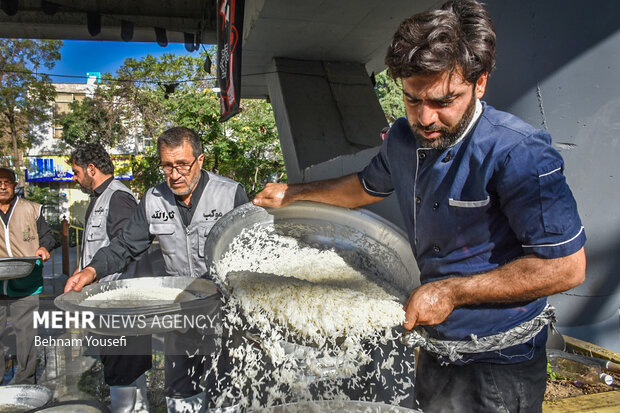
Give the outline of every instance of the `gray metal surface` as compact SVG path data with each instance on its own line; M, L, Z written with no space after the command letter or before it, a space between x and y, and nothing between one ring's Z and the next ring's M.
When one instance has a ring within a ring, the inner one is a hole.
M186 314L194 314L198 312L205 315L217 313L221 304L220 295L214 283L205 279L189 277L144 277L138 278L113 281L88 285L79 292L71 291L58 296L54 301L55 305L63 311L89 311L100 317L117 316L141 316L145 321L146 326L114 326L114 328L107 328L98 323L94 323L97 328L88 330L99 334L110 335L141 335L173 331L174 327L168 327L161 323L151 322L156 317L160 318L165 315ZM125 306L106 307L104 302L83 303L86 299L102 292L125 288L141 289L146 284L153 287L181 288L183 291L174 302L167 301L141 300L132 301Z
M330 413L334 412L347 413L409 413L422 412L419 410L415 410L397 406L374 402L356 401L308 401L293 403L262 409L259 411L269 413Z
M220 264L221 258L228 252L231 242L244 229L256 224L273 227L276 233L294 238L307 245L321 249L332 249L354 268L358 269L368 276L383 279L402 293L402 299L406 299L411 291L419 284L419 271L406 236L396 225L369 211L360 209L348 209L310 202L296 202L284 208L278 209L264 209L249 203L235 209L219 219L208 235L205 254L209 266L215 275L225 278L225 270Z
M28 276L32 271L36 262L41 257L35 256L30 256L28 257L6 257L0 258L0 279L7 279L22 278Z
M0 386L0 413L10 412L14 413L27 411L39 407L43 406L49 402L52 398L53 392L49 389L45 387L37 385L10 385L6 386Z

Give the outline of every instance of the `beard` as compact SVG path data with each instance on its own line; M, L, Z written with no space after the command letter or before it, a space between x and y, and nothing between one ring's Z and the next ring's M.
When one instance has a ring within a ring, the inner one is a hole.
M414 127L412 124L411 129L416 139L422 148L431 148L440 150L444 150L454 145L459 140L469 124L475 111L476 99L473 93L472 97L464 114L457 124L452 128L431 126L429 127L424 127L418 123ZM437 131L441 132L441 136L435 140L432 141L427 139L421 134L416 131L418 130L431 131Z
M196 176L192 177L190 181L189 180L187 189L183 190L176 190L171 187L168 185L170 189L173 193L174 194L178 196L184 196L188 195L194 190L198 183L200 179L201 175L199 172Z
M85 173L82 179L83 182L78 182L79 185L82 192L87 194L89 195L93 195L94 193L94 179L87 175Z

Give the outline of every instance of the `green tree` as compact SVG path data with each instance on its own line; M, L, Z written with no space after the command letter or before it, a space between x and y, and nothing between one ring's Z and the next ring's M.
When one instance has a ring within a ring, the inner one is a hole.
M87 97L81 100L72 101L69 105L70 110L59 118L58 123L63 127L62 137L63 141L72 147L76 147L87 142L98 142L112 147L124 138L126 133L123 123L124 115L123 111L118 110L103 97L98 93L93 98Z
M0 134L10 149L2 148L3 156L10 153L13 157L14 166L18 171L22 169L21 151L30 145L35 137L29 131L29 127L40 125L50 119L51 113L50 109L55 97L55 90L51 83L49 76L38 73L41 67L51 69L60 58L60 49L63 41L51 40L9 39L0 39Z
M230 120L231 136L227 141L235 148L226 152L229 156L224 165L231 170L222 170L224 174L232 176L243 184L249 196L253 197L268 180L283 181L287 180L284 163L272 107L266 100L253 100L241 101L241 112Z
M203 65L207 55L215 61L215 49L203 51L198 57L166 54L160 57L147 56L141 59L127 58L115 76L105 73L94 102L75 104L78 113L63 118L64 140L69 143L79 140L100 138L105 145L112 146L115 133L109 134L102 129L110 119L122 120L124 134L133 129L141 131L144 136L154 142L162 132L172 126L185 126L197 132L205 147L205 169L236 179L244 185L249 194L253 194L259 186L272 176L283 179L284 167L271 105L263 100L243 100L241 113L225 123L219 123L220 105L217 94L213 91L214 73L205 73ZM141 194L162 179L158 169L159 159L154 144L133 160L133 178L130 183L132 189ZM96 104L101 105L103 115L93 113ZM103 121L96 121L99 115L104 117ZM88 138L84 131L89 131Z
M391 124L400 117L405 116L404 101L403 102L402 88L400 82L395 80L387 74L387 69L375 76L376 83L375 90L378 98L385 114L387 121Z

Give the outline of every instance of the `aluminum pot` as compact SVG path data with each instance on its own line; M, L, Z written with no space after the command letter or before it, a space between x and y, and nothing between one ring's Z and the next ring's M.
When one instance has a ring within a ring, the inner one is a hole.
M236 254L230 248L232 242L243 230L254 226L271 227L278 234L298 239L300 243L321 249L330 249L335 251L350 265L368 276L383 280L400 292L400 299L404 303L413 289L419 285L419 271L406 235L399 227L372 212L362 209L348 209L312 202L296 202L281 209L262 208L249 203L235 209L218 220L208 235L205 254L213 279L225 281L220 287L225 292L228 287L225 282L228 272L235 269L225 268L221 261L227 253ZM284 352L300 359L302 366L308 352L316 352L314 348L291 342L283 342ZM305 379L311 382L333 373L339 365L326 365L320 378L307 373ZM250 340L260 342L259 337L251 334ZM252 332L245 331L246 336Z
M249 203L234 209L218 220L209 233L205 249L207 264L216 280L219 276L224 279L229 269L223 268L220 261L228 251L232 241L245 228L251 227L256 224L267 227L273 227L276 233L295 238L307 245L322 249L331 249L335 251L354 268L360 270L368 276L383 279L402 293L402 298L406 299L412 290L420 285L418 268L406 235L399 227L376 214L364 209L349 209L311 202L296 202L281 209L262 208Z

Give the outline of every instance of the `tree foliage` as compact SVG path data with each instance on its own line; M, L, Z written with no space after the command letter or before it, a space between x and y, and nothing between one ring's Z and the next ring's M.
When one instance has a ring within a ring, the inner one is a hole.
M74 148L86 142L96 142L103 143L113 146L124 138L126 132L122 120L122 113L109 104L99 95L93 98L87 97L81 100L75 100L68 105L70 109L67 113L60 117L59 122L63 129L63 141Z
M401 82L390 77L386 69L374 77L376 81L375 90L378 98L388 121L391 124L400 117L405 116L404 102L403 99Z
M29 127L40 125L50 119L51 113L49 109L54 100L55 90L51 83L49 76L38 73L41 68L51 69L60 58L60 49L63 41L51 40L11 39L0 39L0 127L1 145L0 149L3 155L12 155L15 168L21 170L22 161L21 156L21 151L29 146L33 139L33 134L29 133Z
M214 84L213 74L205 73L203 65L207 55L215 61L215 49L204 50L198 57L165 54L160 57L146 56L140 59L127 58L115 75L105 74L94 98L75 104L72 113L64 116L61 121L63 128L63 140L73 146L79 142L96 140L109 147L113 147L118 140L118 136L138 133L153 143L162 132L173 126L184 126L196 131L201 138L205 149L205 169L230 177L242 183L250 195L256 192L258 187L272 176L285 178L283 161L271 105L263 100L242 101L242 113L223 124L219 122L220 110L219 98L212 89ZM133 160L134 179L129 183L133 190L141 194L162 179L158 169L159 160L154 144Z

